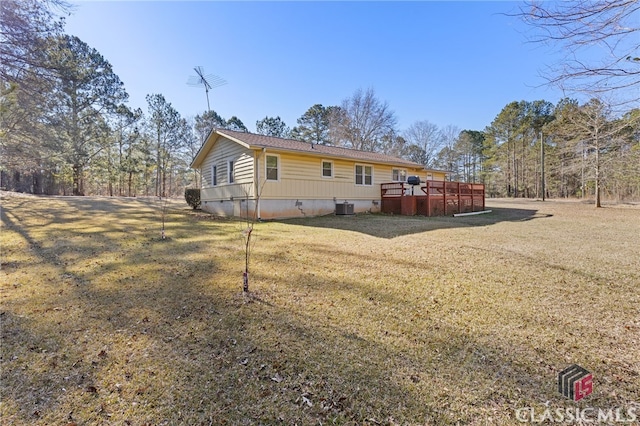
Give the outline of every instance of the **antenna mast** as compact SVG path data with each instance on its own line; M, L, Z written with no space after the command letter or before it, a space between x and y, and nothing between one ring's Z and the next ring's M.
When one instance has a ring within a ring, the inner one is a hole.
M209 90L226 84L227 82L220 77L211 74L205 75L203 67L199 66L195 66L194 70L198 76L190 76L187 84L194 87L204 87L206 92L207 102L208 111L210 112L209 96L208 97Z

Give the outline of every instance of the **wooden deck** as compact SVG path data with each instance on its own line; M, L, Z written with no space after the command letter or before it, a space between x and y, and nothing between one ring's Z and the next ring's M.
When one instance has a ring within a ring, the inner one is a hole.
M436 181L430 180L414 186L401 182L385 183L381 184L381 209L383 213L407 215L440 216L481 211L485 210L485 189L483 184L456 182Z

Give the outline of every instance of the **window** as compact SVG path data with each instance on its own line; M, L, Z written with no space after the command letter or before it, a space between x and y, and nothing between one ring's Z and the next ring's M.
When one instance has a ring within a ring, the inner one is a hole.
M215 186L218 185L217 178L217 165L212 165L211 168L211 178L210 183L211 181L211 186Z
M398 169L393 169L392 172L392 181L399 182L405 182L406 180L406 170Z
M270 181L279 181L279 157L275 155L266 155L266 179Z
M322 162L322 177L328 178L332 178L333 176L333 162L324 160Z
M228 162L228 183L233 183L234 181L234 162L235 161L231 160L229 161Z
M372 185L372 166L356 165L355 168L355 181L356 185Z

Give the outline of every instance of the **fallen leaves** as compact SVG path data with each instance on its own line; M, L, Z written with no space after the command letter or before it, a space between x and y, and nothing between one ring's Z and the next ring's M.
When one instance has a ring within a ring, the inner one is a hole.
M309 407L313 407L313 404L309 398L310 394L303 394L302 397L301 395L302 403Z

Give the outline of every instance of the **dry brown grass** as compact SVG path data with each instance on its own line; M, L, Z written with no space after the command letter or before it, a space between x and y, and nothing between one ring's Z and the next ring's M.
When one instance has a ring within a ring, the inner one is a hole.
M5 194L2 201L1 374L1 424L116 424L120 425L169 424L515 424L514 409L527 406L619 407L640 401L640 209L611 207L598 210L577 202L487 201L492 214L461 218L436 218L380 216L328 217L257 224L248 301L241 296L243 257L239 223L196 214L180 201L170 204L166 240L160 240L160 205L156 200L18 197ZM577 404L556 393L557 372L576 362L595 374L594 393Z

